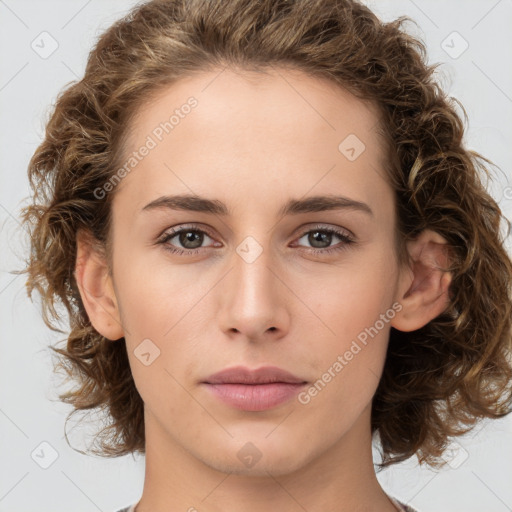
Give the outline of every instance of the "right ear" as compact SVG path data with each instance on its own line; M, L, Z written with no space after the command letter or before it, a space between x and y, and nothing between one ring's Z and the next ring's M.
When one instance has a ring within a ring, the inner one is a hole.
M74 275L79 289L80 295L90 321L94 328L107 339L116 340L124 337L124 331L121 322L117 300L114 289L111 276L108 271L108 266L104 249L99 244L90 233L84 230L79 230L77 234L77 251Z

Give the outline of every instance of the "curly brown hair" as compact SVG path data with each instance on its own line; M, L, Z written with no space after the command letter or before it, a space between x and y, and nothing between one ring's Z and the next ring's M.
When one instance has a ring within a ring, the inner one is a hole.
M93 193L113 176L122 161L131 120L140 106L154 94L191 73L230 66L262 72L275 64L288 66L336 83L359 98L372 101L378 106L382 131L387 141L386 171L395 191L397 214L397 259L407 262L406 243L428 227L442 235L452 248L451 302L445 311L419 330L404 333L392 328L383 374L372 403L372 432L379 434L383 456L380 468L405 460L416 453L420 461L438 468L450 437L469 432L480 418L506 416L512 403L511 324L512 299L510 292L512 265L500 230L502 220L510 224L484 186L480 170L489 177L490 160L463 146L464 125L456 106L460 106L467 122L466 110L455 98L447 97L432 75L437 65L427 65L425 43L402 30L405 16L384 24L365 6L353 0L211 0L153 0L137 6L102 34L89 56L83 79L71 83L60 93L46 127L45 137L28 164L29 181L34 193L32 203L23 209L22 217L31 237L31 251L25 270L29 297L35 287L42 296L44 322L52 329L64 333L52 321L61 319L55 305L65 305L71 327L65 348L50 347L59 355L59 365L78 386L58 397L75 408L71 412L99 409L107 414L110 423L96 435L101 448L92 452L105 457L145 451L143 402L132 378L125 343L110 343L94 329L87 317L74 276L77 232L84 230L109 255L112 191L100 199Z

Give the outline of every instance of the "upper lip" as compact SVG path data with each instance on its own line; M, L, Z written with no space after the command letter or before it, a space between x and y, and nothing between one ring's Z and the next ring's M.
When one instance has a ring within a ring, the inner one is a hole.
M305 383L306 381L280 368L273 366L267 366L252 370L246 367L240 366L227 368L208 377L205 382L211 384L226 384L230 383L251 384L260 384L281 382L282 383Z

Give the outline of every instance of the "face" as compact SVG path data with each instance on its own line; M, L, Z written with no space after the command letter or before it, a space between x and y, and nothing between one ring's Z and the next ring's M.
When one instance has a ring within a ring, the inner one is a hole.
M135 383L144 402L147 439L172 452L182 449L210 467L243 474L282 474L299 468L326 452L340 450L347 439L368 441L371 401L382 373L398 281L398 272L394 241L395 216L393 191L383 177L384 145L378 133L378 114L374 108L328 82L283 68L262 75L227 70L201 73L170 86L141 108L131 126L126 160L137 150L141 157L116 187L113 204L112 253L113 287ZM205 384L213 373L239 365L254 370L269 365L290 372L304 385L239 386ZM161 197L193 195L212 202L172 201ZM252 467L245 455L260 457ZM327 196L332 202L307 200Z

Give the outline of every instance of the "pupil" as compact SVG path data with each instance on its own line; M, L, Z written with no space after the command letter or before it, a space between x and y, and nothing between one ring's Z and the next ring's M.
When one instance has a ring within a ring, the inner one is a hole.
M180 243L185 247L191 249L196 248L201 246L202 240L200 234L190 231L189 232L185 232L181 233L180 239ZM192 242L192 246L188 245L189 242Z
M318 242L322 243L322 239L324 243L325 244L320 246L321 248L330 246L330 240L333 234L316 231L311 233L309 237L309 241L313 247L317 247L314 245ZM319 238L320 240L317 239Z

